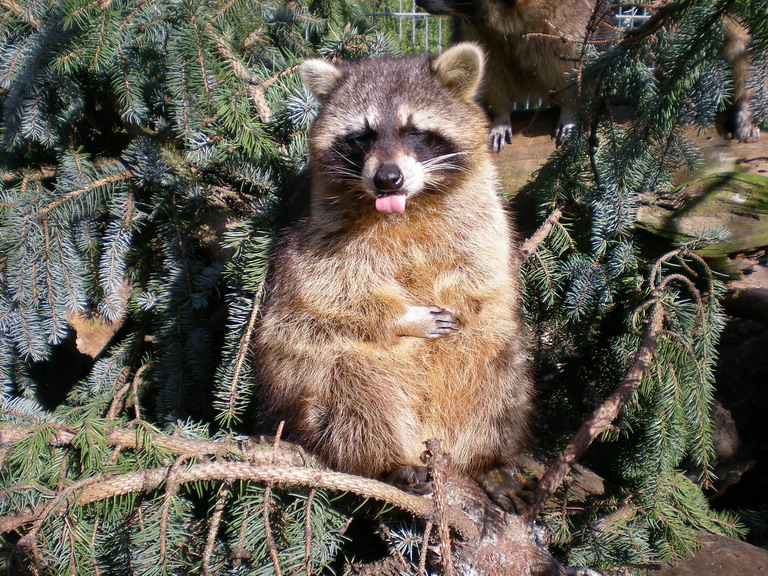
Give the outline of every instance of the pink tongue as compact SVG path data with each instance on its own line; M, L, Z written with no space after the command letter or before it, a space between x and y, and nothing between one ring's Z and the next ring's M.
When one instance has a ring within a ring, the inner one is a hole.
M401 214L405 211L406 199L406 194L388 194L390 195L380 196L376 198L375 203L376 210L386 213L394 213Z

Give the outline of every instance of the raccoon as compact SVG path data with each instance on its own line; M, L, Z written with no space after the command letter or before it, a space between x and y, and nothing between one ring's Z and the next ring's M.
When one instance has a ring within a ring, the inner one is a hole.
M726 17L723 24L724 40L723 55L731 69L733 80L733 92L732 105L727 122L727 128L730 135L737 140L745 143L758 141L760 130L753 118L750 107L752 95L747 86L748 71L750 63L750 50L751 36L745 27L731 17Z
M606 47L615 36L613 5L605 1L595 14L596 0L416 0L416 4L432 14L452 16L454 23L454 41L470 40L478 42L488 52L488 65L484 101L494 118L490 136L492 149L499 151L512 140L510 112L514 104L530 97L543 97L549 95L560 108L560 115L554 135L559 144L572 130L575 122L576 87L573 72L593 16L594 33L589 38L600 47ZM759 129L753 120L750 105L751 96L747 88L747 75L750 58L749 47L751 39L747 30L732 17L724 20L724 38L723 56L731 68L734 82L733 104L728 117L729 132L740 142L755 142L759 136Z
M305 61L298 70L305 85L322 104L309 135L309 161L303 213L280 232L274 245L269 291L255 335L254 356L261 403L272 425L282 420L287 437L312 451L329 467L354 474L408 481L424 478L419 458L428 439L438 439L458 472L481 475L487 470L506 470L525 446L533 397L517 301L512 228L497 191L496 173L487 144L487 119L476 99L485 60L478 46L464 42L436 57L378 58L355 63L332 63L317 59Z
M456 39L476 41L488 52L488 67L483 98L493 117L491 132L491 148L497 152L513 140L510 113L515 103L529 98L550 97L560 108L560 115L554 135L558 143L572 131L575 121L576 86L573 72L581 51L588 24L594 12L595 0L416 0L416 4L434 15L451 15L454 20L454 35ZM591 40L605 41L613 32L605 23L611 22L612 14L607 6L597 16L595 33Z

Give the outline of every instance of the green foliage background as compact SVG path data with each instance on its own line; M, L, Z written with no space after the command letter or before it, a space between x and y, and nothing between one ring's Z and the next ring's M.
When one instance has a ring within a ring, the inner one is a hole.
M252 393L247 344L264 290L268 253L282 195L306 160L305 132L317 106L292 72L304 57L355 58L396 51L394 43L364 18L365 3L333 1L256 2L183 0L9 0L0 4L0 172L0 418L35 432L23 441L0 447L0 520L27 510L48 510L41 520L5 534L0 561L11 574L24 569L49 574L274 573L264 525L246 520L257 513L275 518L280 564L287 573L304 570L330 570L350 508L326 494L272 492L255 483L194 482L54 513L57 490L94 478L167 466L175 457L144 442L140 448L116 449L105 440L113 428L197 438L229 438L244 421ZM717 339L723 322L717 298L721 288L691 249L720 237L717 232L651 262L640 255L633 232L639 197L669 190L675 170L696 167L700 154L684 134L689 126L708 126L729 99L728 71L721 65L719 23L726 13L736 15L751 30L756 61L766 61L768 18L763 0L673 0L666 5L657 28L639 33L604 55L588 54L589 89L577 132L538 174L525 192L537 204L541 221L558 206L564 214L522 269L525 309L540 374L547 374L542 410L560 415L541 449L556 451L575 430L584 416L620 382L637 349L649 307L660 302L666 316L655 359L630 407L588 459L612 484L607 494L582 503L565 494L541 516L553 546L568 563L601 567L646 565L689 550L699 528L736 535L736 518L711 511L699 485L707 482L712 455L709 414ZM92 359L77 352L70 324L85 317L118 328L108 347ZM627 96L635 115L627 126L615 124L607 94ZM51 445L50 435L61 427L77 432L67 447ZM394 529L393 546L409 547L410 528ZM303 525L312 520L315 548L307 555ZM179 468L197 459L177 458Z

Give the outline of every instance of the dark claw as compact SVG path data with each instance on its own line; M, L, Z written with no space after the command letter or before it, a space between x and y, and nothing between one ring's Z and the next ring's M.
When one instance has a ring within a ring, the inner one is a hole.
M570 137L573 132L575 125L573 124L561 124L558 128L555 135L556 146L560 146L566 139Z
M434 323L434 329L428 334L427 338L436 338L449 335L457 332L460 325L452 313L444 309L436 307L432 307L430 310Z
M499 467L484 472L477 475L476 479L491 500L506 511L511 513L522 514L532 505L535 488L535 481L527 480L508 467Z
M500 152L504 145L512 143L513 133L511 126L496 126L491 129L491 149L495 152Z
M427 468L422 466L409 466L396 470L386 475L385 481L397 487L409 492L420 495L429 495L432 491L432 485L429 479L429 473Z

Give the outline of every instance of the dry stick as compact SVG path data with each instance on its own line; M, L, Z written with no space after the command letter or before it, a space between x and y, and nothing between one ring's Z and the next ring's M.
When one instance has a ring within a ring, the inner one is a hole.
M640 384L643 376L654 354L656 340L661 328L664 315L661 303L657 300L652 306L644 335L632 365L627 372L623 381L610 397L584 422L578 432L540 479L534 497L534 501L525 514L529 519L534 518L570 472L578 458L582 455L597 436L609 428Z
M197 463L174 473L174 484L218 480L263 482L281 485L297 485L353 493L363 497L389 503L411 514L424 519L435 519L435 506L432 500L402 491L388 484L375 480L338 472L277 464L259 464L248 462L208 462ZM46 508L44 516L64 514L67 506L75 505L80 506L131 493L154 491L169 478L169 466L121 474L106 474L73 483ZM480 527L455 506L446 506L443 516L447 524L464 537L470 539L479 536ZM38 518L41 514L0 516L0 533L11 531Z
M429 541L431 534L434 525L432 521L426 521L425 527L419 561L418 576L427 576L426 568L426 564L429 547Z
M260 444L248 438L241 441L237 439L211 440L184 438L155 432L142 427L131 429L123 429L116 427L106 427L104 431L104 439L107 445L120 447L127 450L142 449L147 446L166 451L176 455L183 455L191 457L218 456L233 454L255 462L270 463L299 466L306 461L300 453L286 448L276 451L273 445ZM4 448L9 447L39 432L39 426L27 426L8 423L0 423L0 445ZM52 433L46 442L50 446L69 446L79 430L56 424L46 424Z
M529 256L535 252L538 247L547 237L551 230L561 217L563 212L563 205L558 205L554 209L531 237L525 240L520 250L520 257L521 261L525 261Z
M230 486L226 482L221 488L211 517L202 560L202 576L208 576L210 569L210 562L213 554L218 533L226 503L230 493Z
M318 490L314 488L310 490L306 503L305 514L305 576L312 576L311 563L312 528L311 523L311 513L317 491Z

